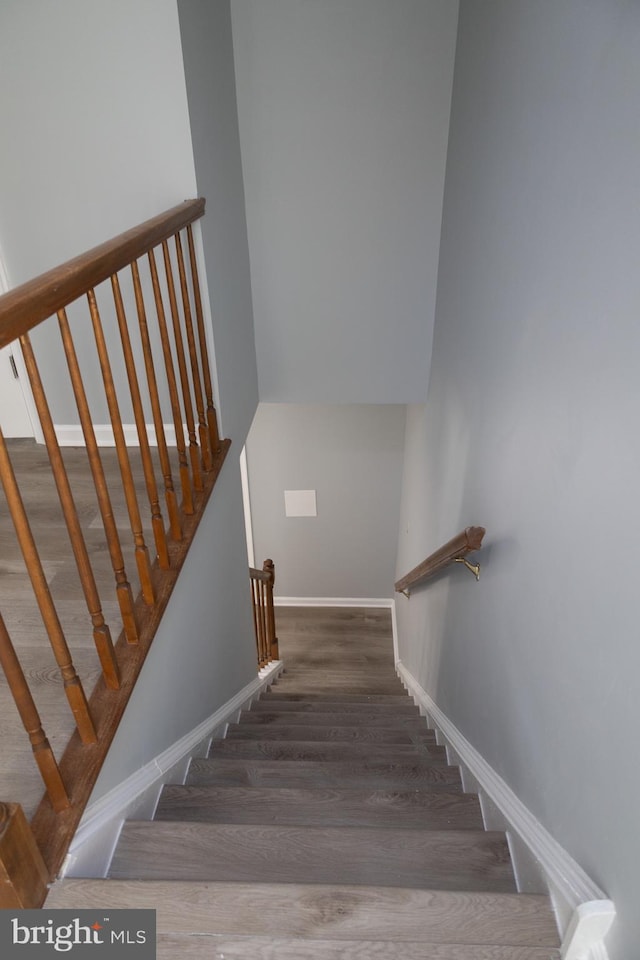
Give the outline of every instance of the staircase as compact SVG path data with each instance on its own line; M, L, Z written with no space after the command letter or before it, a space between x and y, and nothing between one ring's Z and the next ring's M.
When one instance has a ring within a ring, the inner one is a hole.
M394 671L388 610L312 610L292 608L278 611L278 625L286 673L229 728L226 739L213 741L208 758L192 761L186 784L165 786L153 821L131 821L125 824L106 880L59 881L49 896L46 907L141 906L157 908L159 958L224 958L228 960L323 960L383 958L389 960L554 960L559 957L557 930L547 898L517 893L505 835L484 831L478 797L463 793L458 769L447 765L445 753L405 692Z

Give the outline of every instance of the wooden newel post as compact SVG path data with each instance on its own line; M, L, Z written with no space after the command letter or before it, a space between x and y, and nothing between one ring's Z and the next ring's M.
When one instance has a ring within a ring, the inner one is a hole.
M269 575L266 593L268 636L269 647L268 652L270 661L279 659L279 654L278 639L276 635L274 604L275 566L272 559L266 559L263 564L263 571Z
M21 806L15 803L0 803L0 909L27 909L40 908L46 897L49 877L47 868Z

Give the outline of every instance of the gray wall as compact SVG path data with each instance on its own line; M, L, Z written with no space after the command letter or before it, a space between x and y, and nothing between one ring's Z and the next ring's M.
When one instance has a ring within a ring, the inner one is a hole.
M58 0L54 4L46 0L4 0L0 6L0 167L0 243L12 286L19 284L196 193L176 0ZM44 377L56 423L78 422L54 323L47 332L39 330L34 340L45 365ZM96 363L92 360L85 376L97 422L108 422L104 400ZM82 355L94 356L85 312L76 329L78 349Z
M640 940L639 899L638 756L640 649L637 626L638 573L626 547L640 528L638 417L639 304L640 194L640 6L621 0L583 3L519 0L462 0L447 169L432 375L427 405L409 410L398 575L468 524L484 524L488 529L481 583L459 567L398 604L401 658L457 725L559 841L615 901L620 917L609 939L612 960L636 957Z
M229 455L195 538L173 594L92 796L94 802L200 723L257 675L255 643L249 596L246 548L244 539L241 488L237 458Z
M401 403L425 400L432 329L457 7L455 0L232 0L232 10L242 154L245 184L261 400L306 403Z
M271 556L276 564L276 595L298 597L358 597L379 598L392 597L404 438L405 406L364 405L316 406L289 404L260 404L247 443L247 454L256 565L261 566L264 559ZM284 517L284 490L316 489L318 517Z
M258 392L248 247L237 114L229 0L178 0L198 194L207 198L207 212L201 226L206 261L217 362L217 374L221 428L241 448L253 418L258 400Z

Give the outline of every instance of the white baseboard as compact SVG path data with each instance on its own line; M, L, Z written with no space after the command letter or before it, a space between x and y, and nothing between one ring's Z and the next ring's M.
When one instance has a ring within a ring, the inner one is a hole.
M65 446L80 447L85 446L84 436L81 426L77 424L55 424L55 430L58 442L61 447ZM111 424L94 424L94 430L98 446L105 447L115 447L114 433ZM126 446L139 447L139 439L136 424L127 423L123 424ZM163 424L167 446L176 446L175 424ZM156 432L153 424L145 424L150 446L157 446ZM184 435L187 436L186 427L184 427Z
M89 804L81 820L60 873L59 877L105 877L123 824L127 818L152 819L162 787L166 782L183 783L191 757L206 756L211 739L217 734L221 736L226 732L226 726L274 680L284 667L281 661L275 661L259 671L259 675L207 719L94 803Z
M471 774L481 793L485 794L502 816L507 825L507 834L512 833L535 861L544 880L555 908L562 942L562 960L607 960L604 938L615 917L615 906L578 864L533 815L505 782L443 712L402 663L398 659L396 666L398 674L417 704L428 716L462 767Z
M395 597L392 601L391 609L392 623L393 650L394 656L394 663L397 665L399 661L399 653L398 630L396 604Z
M274 596L274 605L279 606L310 607L328 607L393 608L395 602L393 598L348 598L342 597L338 598L322 597L294 597Z

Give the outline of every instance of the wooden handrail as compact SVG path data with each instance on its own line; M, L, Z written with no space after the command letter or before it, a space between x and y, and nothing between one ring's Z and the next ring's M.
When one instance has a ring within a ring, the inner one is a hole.
M4 347L93 288L142 256L159 244L204 215L205 199L199 198L186 201L168 210L17 287L0 297L0 348Z
M85 696L43 567L9 449L0 430L0 477L9 511L77 728L59 761L48 741L7 623L0 617L0 660L47 792L29 825L16 798L0 799L0 906L40 907L47 883L60 868L145 659L231 443L219 438L212 388L192 224L204 214L204 199L188 200L0 297L0 347L20 339L79 578L79 595L85 597L88 621L103 672L91 696ZM92 478L113 576L110 587L118 601L123 628L115 644L102 613L103 606L29 332L47 319L56 317L87 454L87 473ZM129 524L128 552L114 514L111 495L84 385L87 343L79 356L65 308L80 297L86 300L86 328L92 332L113 432ZM254 582L261 602L255 617L260 629L262 655L265 662L277 655L273 601L274 570L269 560ZM120 401L111 361L119 338L106 336L95 288L109 279L116 319L127 381L126 407ZM133 409L148 502L142 503L132 468L120 409ZM151 408L166 507L164 519L144 411ZM175 433L182 502L178 503L165 433L167 419ZM146 381L145 386L138 370L129 327L137 324ZM142 591L135 601L125 565L132 551ZM139 269L146 259L152 291L147 304ZM146 544L142 513L149 509L154 545ZM130 270L133 294L125 295L117 273ZM159 338L163 370L152 353ZM160 281L156 253L164 266L164 284ZM189 452L188 458L182 424L187 421ZM169 396L170 408L163 412L161 397ZM155 338L150 335L150 324L158 324Z
M252 593L254 625L256 640L258 664L260 668L279 658L278 641L276 634L274 602L275 567L271 558L264 561L262 570L250 567L249 572Z
M400 592L405 592L412 586L427 579L440 570L459 559L463 559L469 553L480 549L484 535L486 531L484 527L474 526L467 528L442 546L395 583L395 591Z

